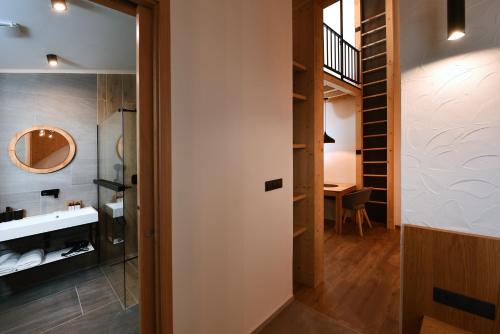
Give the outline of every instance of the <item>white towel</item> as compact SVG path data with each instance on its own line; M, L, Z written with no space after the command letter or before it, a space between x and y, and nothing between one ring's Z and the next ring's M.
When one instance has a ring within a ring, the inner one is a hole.
M0 276L6 275L15 272L17 269L17 263L20 256L19 254L15 253L11 253L11 255L5 260L1 263L0 264Z
M43 261L44 257L44 251L41 249L36 249L25 253L19 258L16 266L18 270L22 270L26 269L40 265Z
M7 260L9 258L13 255L16 254L15 252L9 249L4 249L6 250L0 250L0 264Z

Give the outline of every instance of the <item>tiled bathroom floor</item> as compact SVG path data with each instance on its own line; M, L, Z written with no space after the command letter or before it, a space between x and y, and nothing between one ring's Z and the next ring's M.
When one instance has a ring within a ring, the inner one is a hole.
M137 306L124 310L117 295L111 287L108 279L99 267L52 281L6 298L0 298L0 333L30 334L53 333L118 333L122 334L139 333L139 319Z

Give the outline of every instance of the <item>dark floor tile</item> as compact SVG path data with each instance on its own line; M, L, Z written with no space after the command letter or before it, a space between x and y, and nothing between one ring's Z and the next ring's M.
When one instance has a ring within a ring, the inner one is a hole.
M32 288L4 297L0 297L0 314L11 309L31 302L63 291L73 287L77 284L89 281L104 276L99 267L94 268L75 273L69 274L50 281L44 282Z
M0 333L5 334L9 333L22 334L28 333L37 334L45 330L56 326L81 316L81 308L79 303L77 294L75 289L71 288L62 292L43 298L5 312L0 315Z
M359 333L346 327L340 325L330 318L299 302L295 301L286 308L275 318L260 331L259 334L344 334L359 334Z
M137 308L133 308L127 311L123 311L120 302L116 302L95 310L83 316L43 333L46 334L81 334L79 333L86 334L90 333L95 334L134 334L139 333L139 320Z
M84 314L91 312L91 311L104 306L113 302L117 302L118 298L113 291L106 277L103 276L94 280L85 282L77 285L77 290L80 301Z

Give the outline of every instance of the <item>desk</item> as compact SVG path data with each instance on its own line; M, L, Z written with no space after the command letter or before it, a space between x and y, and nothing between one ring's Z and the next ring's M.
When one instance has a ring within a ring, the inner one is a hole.
M338 234L342 234L342 200L343 196L357 189L355 184L347 184L339 183L329 182L325 183L324 190L324 197L335 197L336 207L335 230ZM333 184L338 185L335 187L327 187Z

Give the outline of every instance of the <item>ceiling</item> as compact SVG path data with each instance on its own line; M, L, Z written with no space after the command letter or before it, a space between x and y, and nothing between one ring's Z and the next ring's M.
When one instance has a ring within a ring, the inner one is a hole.
M63 13L57 13L51 10L50 0L0 0L0 22L7 21L12 21L19 24L19 28L0 28L0 72L71 72L94 73L126 73L135 72L135 45L136 37L134 17L104 7L85 0L67 0L68 10ZM46 55L52 53L59 56L59 66L52 68L48 66Z

